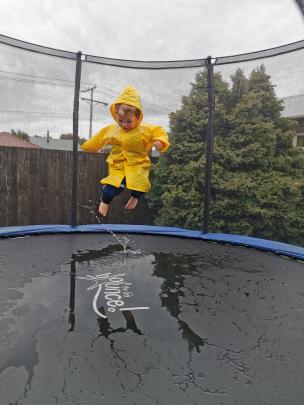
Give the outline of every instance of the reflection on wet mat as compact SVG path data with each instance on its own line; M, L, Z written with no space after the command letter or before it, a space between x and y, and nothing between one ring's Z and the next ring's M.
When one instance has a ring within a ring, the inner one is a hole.
M149 404L249 404L272 403L285 405L302 403L304 398L302 379L304 372L303 338L304 288L303 264L297 261L247 249L186 239L131 235L126 250L108 235L56 235L4 240L0 263L1 328L0 365L0 404L42 404ZM93 302L100 281L104 284L95 302L98 313L94 310Z

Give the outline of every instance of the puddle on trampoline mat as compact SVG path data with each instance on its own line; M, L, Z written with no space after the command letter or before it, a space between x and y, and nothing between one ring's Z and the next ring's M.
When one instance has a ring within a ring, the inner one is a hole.
M21 391L26 398L39 398L31 393L49 368L54 371L51 380L56 379L56 368L76 374L76 368L90 374L91 366L95 370L110 358L114 359L105 372L105 380L110 382L120 392L126 392L133 379L136 390L143 390L144 375L149 375L150 370L158 370L167 384L171 384L166 373L169 368L181 385L172 384L171 392L186 392L189 382L196 379L195 385L208 375L211 365L218 364L234 368L235 373L230 382L231 387L238 381L239 361L245 364L249 375L260 374L255 369L255 356L262 352L269 364L261 364L265 379L269 379L274 365L285 364L290 346L282 346L281 341L288 338L289 328L285 321L291 322L290 314L282 298L282 282L256 270L249 273L244 268L226 268L218 260L199 254L164 253L114 244L99 250L79 251L72 256L69 264L61 264L60 269L52 268L32 278L32 281L17 289L19 295L14 297L0 320L1 331L5 330L0 359L0 382L24 367L26 374ZM270 347L265 336L275 335L275 327L282 340ZM210 383L219 390L218 381L215 377ZM200 399L201 389L192 397ZM275 358L275 351L281 352L280 358ZM264 298L271 295L271 304ZM233 375L229 371L225 379ZM302 294L296 294L299 301ZM120 379L124 379L123 388ZM117 403L124 403L121 398Z

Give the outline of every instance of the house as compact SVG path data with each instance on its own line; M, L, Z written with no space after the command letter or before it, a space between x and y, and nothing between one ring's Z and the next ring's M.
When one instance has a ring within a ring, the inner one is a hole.
M296 133L293 138L293 146L302 148L304 151L304 116L300 116L302 117L295 117L295 119L298 123L298 126L296 130Z
M59 150L72 151L73 149L73 140L71 139L55 139L51 137L48 136L44 137L39 136L35 135L37 136L32 136L31 135L30 140L33 144L37 145L41 148L46 149L52 149ZM79 149L79 144L78 146L78 151Z
M21 139L9 133L5 132L1 132L0 135L0 146L20 147L25 148L41 148L37 145L32 143Z
M282 113L282 116L293 119L298 123L295 133L293 137L293 146L304 149L304 94L299 94L301 95L296 95L284 98L283 99L284 105L284 109Z

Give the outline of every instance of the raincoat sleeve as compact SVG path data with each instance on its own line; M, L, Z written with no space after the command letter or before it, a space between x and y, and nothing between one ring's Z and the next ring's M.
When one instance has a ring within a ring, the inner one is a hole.
M155 141L159 141L161 142L163 146L162 147L159 151L161 152L165 152L169 147L170 145L166 131L160 126L154 126L150 129L152 129L152 143L154 144Z
M111 137L109 137L109 126L107 126L103 128L97 133L92 137L85 142L80 146L81 149L87 152L96 152L101 149L105 146L111 144Z

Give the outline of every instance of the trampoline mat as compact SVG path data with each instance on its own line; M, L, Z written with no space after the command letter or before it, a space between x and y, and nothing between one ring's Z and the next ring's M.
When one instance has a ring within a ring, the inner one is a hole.
M70 234L66 235L44 235L0 240L0 330L1 334L0 357L0 403L21 405L52 404L118 405L241 404L304 404L304 353L303 349L304 327L304 265L294 260L250 249L195 240L160 236L93 234Z

